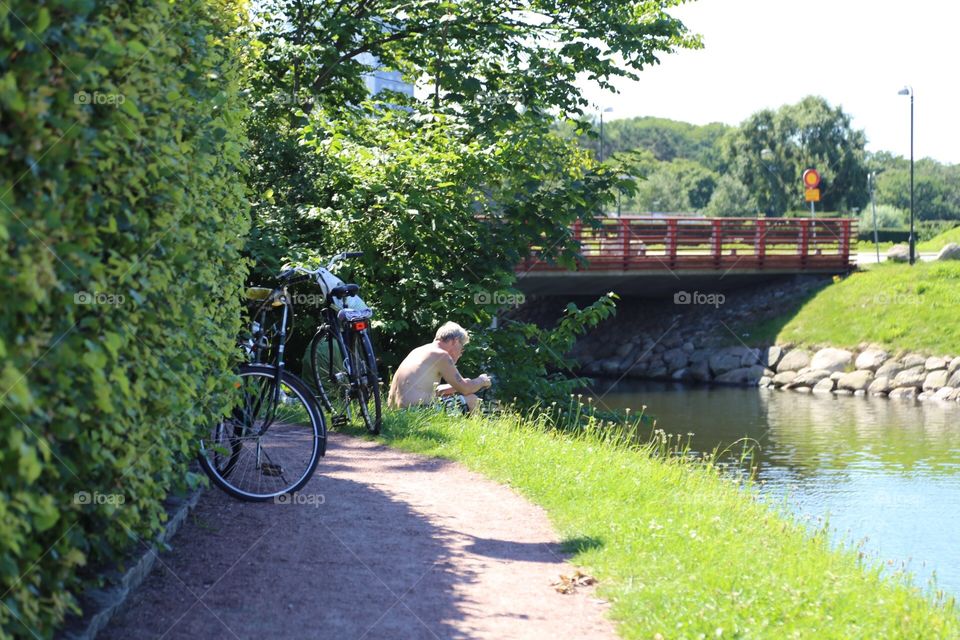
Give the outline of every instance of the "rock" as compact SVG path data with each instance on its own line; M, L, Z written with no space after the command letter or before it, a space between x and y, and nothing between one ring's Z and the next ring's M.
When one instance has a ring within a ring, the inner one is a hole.
M923 391L917 395L916 399L920 401L931 399L935 396L933 391Z
M855 393L853 391L846 389L836 389L833 393L838 396L851 396Z
M899 387L891 390L888 397L892 398L909 399L915 399L917 396L917 391L916 387L909 386L911 387Z
M811 390L812 391L810 387L797 387L793 390L799 393L811 393Z
M950 376L948 381L947 386L960 388L960 371L956 371Z
M634 350L635 346L632 342L625 342L618 348L615 354L616 358L624 358Z
M830 375L830 379L836 381L843 377L846 373L842 371L836 371L838 372L834 372Z
M605 360L600 363L599 369L601 374L608 376L615 376L619 375L621 369L620 362L616 360Z
M938 253L935 259L938 261L943 260L960 260L960 245L953 243L947 243Z
M796 386L812 386L824 379L829 379L831 372L826 370L810 369L800 374L799 372L792 384Z
M834 390L835 381L829 378L824 378L814 385L812 389L812 393L816 394L825 393L830 393Z
M931 356L925 360L924 364L924 368L928 371L934 371L942 369L945 371L949 363L943 358Z
M648 377L656 379L661 379L667 377L668 370L662 365L657 365L656 367L651 369L648 373Z
M895 376L906 368L902 363L896 360L888 360L876 370L876 376L886 376L893 377Z
M866 390L873 381L874 375L872 371L864 369L865 370L858 370L844 374L837 382L837 388L842 389L846 389L851 391Z
M866 390L860 389L855 391L854 390L853 395L856 397L862 397L866 395Z
M768 376L765 376L760 379L759 383L759 387L764 388L768 388L773 386L772 378Z
M741 367L747 367L757 365L764 366L760 349L747 349L741 357Z
M723 373L743 367L742 361L746 353L750 353L753 351L745 347L728 347L716 352L709 358L709 366L714 375L718 376Z
M692 380L703 382L711 381L711 376L707 362L705 361L695 362L688 367L688 371Z
M942 387L934 393L934 399L941 401L947 401L953 398L950 396L954 396L957 390L949 387Z
M927 374L922 386L924 391L936 391L947 386L948 381L948 377L946 369L932 371Z
M667 368L671 370L674 370L685 367L688 363L688 353L678 347L664 352L663 356L663 360Z
M820 350L813 356L809 366L813 369L820 369L832 372L837 371L842 371L853 361L853 354L846 350L829 347Z
M894 383L895 387L922 387L927 375L922 366L917 366L898 373L894 379Z
M689 357L690 363L695 365L701 363L707 363L710 357L713 353L713 351L709 349L696 349Z
M952 375L955 371L960 370L960 357L955 357L957 358L953 358L947 368L948 374Z
M681 348L684 352L691 353L695 351L695 349L694 344L690 342L684 342Z
M875 349L867 349L858 355L855 361L855 367L858 369L866 369L875 371L888 360L889 354L883 350Z
M898 244L893 246L887 251L886 256L888 261L897 262L909 262L909 245Z
M780 347L775 345L766 349L765 357L762 363L763 364L773 370L777 370L777 365L783 356L785 351Z
M884 375L882 376L877 376L870 384L867 390L871 395L884 395L890 392L895 387L892 378Z
M811 357L808 351L800 349L794 349L783 355L775 370L779 372L790 371L796 371L809 366Z
M691 379L690 373L687 368L682 368L675 371L670 376L672 380L679 381L685 381Z
M927 359L925 356L918 354L906 354L901 360L905 368L909 369L918 366L924 365Z
M776 374L773 378L773 385L779 387L791 383L796 378L797 374L795 371L784 371Z
M764 367L760 365L754 365L743 367L726 372L716 377L715 381L719 383L734 384L757 384L764 375L766 371Z

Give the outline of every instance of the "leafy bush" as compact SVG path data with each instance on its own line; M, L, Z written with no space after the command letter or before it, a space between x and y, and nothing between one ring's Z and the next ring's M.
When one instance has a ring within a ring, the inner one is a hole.
M194 452L195 430L222 414L239 316L238 295L246 269L239 252L248 224L241 172L244 107L239 98L241 3L230 0L203 0L191 3L11 0L0 4L0 137L0 223L3 314L0 318L0 439L5 443L0 455L0 636L50 637L66 612L76 607L73 595L82 584L79 567L104 565L135 543L151 539L165 518L161 503L170 490L188 482L187 464Z

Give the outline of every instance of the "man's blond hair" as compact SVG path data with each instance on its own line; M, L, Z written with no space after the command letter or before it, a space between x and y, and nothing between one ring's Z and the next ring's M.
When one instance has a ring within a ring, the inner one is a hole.
M470 341L469 333L465 329L455 322L445 322L437 331L435 337L436 341L442 342L454 339L458 340L461 344L465 345Z

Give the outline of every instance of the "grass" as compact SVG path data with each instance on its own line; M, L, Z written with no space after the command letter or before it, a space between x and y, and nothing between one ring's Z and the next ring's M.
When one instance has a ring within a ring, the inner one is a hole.
M884 263L856 273L820 291L795 312L767 325L783 324L774 337L777 344L790 342L812 346L823 345L853 348L864 342L880 344L891 349L917 350L937 354L960 354L960 325L957 321L956 311L960 298L960 262L919 262L914 266ZM769 327L744 328L746 333L769 331Z
M917 246L918 251L923 252L939 252L947 243L956 243L960 244L960 227L955 227L936 236L928 241L920 242Z
M855 549L831 549L825 531L813 532L757 498L756 488L719 473L716 468L672 456L655 455L654 446L632 447L595 424L574 435L549 429L543 417L533 420L513 415L490 418L453 418L431 412L387 412L383 438L393 447L454 460L510 486L546 509L576 563L600 580L600 595L610 600L620 634L626 638L940 638L960 636L960 624L953 600L926 596L899 574L884 577L879 567L864 566ZM666 449L666 436L661 434L656 448Z

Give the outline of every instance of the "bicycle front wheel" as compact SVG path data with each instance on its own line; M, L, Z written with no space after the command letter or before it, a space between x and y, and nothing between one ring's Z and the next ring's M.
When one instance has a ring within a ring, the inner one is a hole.
M249 364L238 369L237 406L200 440L199 459L201 466L215 484L233 497L251 501L263 501L299 490L310 480L326 447L326 428L322 411L307 386L297 376L285 371L279 379L276 366Z

